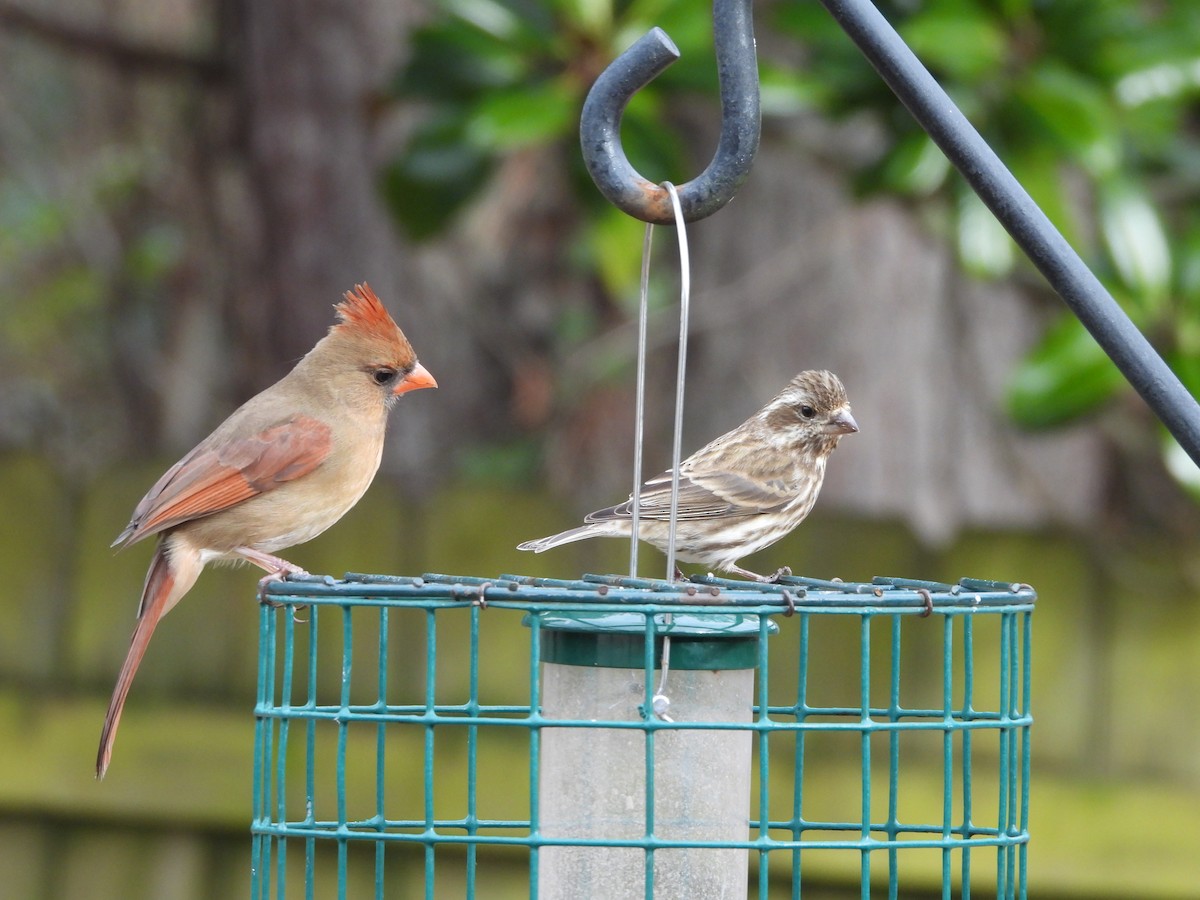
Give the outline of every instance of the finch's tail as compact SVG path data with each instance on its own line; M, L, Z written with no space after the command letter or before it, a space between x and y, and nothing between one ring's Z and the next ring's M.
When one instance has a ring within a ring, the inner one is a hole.
M134 677L158 622L194 583L201 568L198 560L187 559L178 564L172 558L166 540L160 540L148 571L139 608L138 619L125 660L121 668L103 725L96 763L96 777L103 779L110 762L114 743L124 704Z
M561 545L593 537L608 536L619 536L619 531L614 530L611 523L595 523L581 526L553 535L539 539L524 542L518 545L516 549L539 553Z

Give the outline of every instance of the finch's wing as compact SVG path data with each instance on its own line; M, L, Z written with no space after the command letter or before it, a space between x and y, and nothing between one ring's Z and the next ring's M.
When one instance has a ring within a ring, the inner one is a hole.
M225 442L217 447L198 446L166 472L139 503L129 524L113 545L127 545L184 522L204 517L226 509L312 471L327 457L331 446L331 428L326 424L307 416L297 416L287 421L265 429L251 436Z
M705 472L687 471L686 463L681 467L677 516L679 521L740 516L764 513L779 508L793 499L783 482L778 480L762 481L730 472ZM670 518L671 492L671 470L645 482L640 498L639 517L664 521ZM622 504L591 513L584 519L587 523L632 518L632 498Z

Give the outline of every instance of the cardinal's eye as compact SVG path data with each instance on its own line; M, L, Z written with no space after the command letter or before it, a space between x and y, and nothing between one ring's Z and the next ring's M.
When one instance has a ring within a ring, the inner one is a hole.
M806 419L812 419L815 414L814 408L808 405L803 405L799 407L799 411L802 417Z
M396 369L388 367L383 367L372 370L371 377L377 385L384 386L394 381L398 373Z

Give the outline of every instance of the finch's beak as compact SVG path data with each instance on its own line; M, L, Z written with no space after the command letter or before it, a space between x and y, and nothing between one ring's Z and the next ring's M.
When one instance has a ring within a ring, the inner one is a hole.
M434 388L438 387L436 379L418 362L412 370L403 379L398 382L393 390L393 395L400 395L408 392L425 388Z
M854 433L859 431L857 424L847 407L834 412L827 424L825 430L830 433L839 434L843 434Z

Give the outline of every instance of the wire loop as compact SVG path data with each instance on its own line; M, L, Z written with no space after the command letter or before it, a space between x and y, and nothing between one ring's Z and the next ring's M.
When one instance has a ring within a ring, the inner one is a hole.
M687 341L690 317L690 259L685 218L678 191L672 183L664 182L662 187L671 201L680 260L680 326L678 346L674 426L672 445L671 492L668 545L666 553L666 580L673 581L676 571L676 534L678 515L679 473L682 451L682 434L687 355ZM641 486L642 482L645 404L645 381L650 258L654 224L648 224L645 231L641 271L635 411L633 488L631 498L630 577L637 578ZM669 670L670 652L670 636L663 635L660 682L651 704L651 713L665 721L671 721L667 711L671 702L665 694ZM663 618L663 624L669 627L673 618L668 612Z

